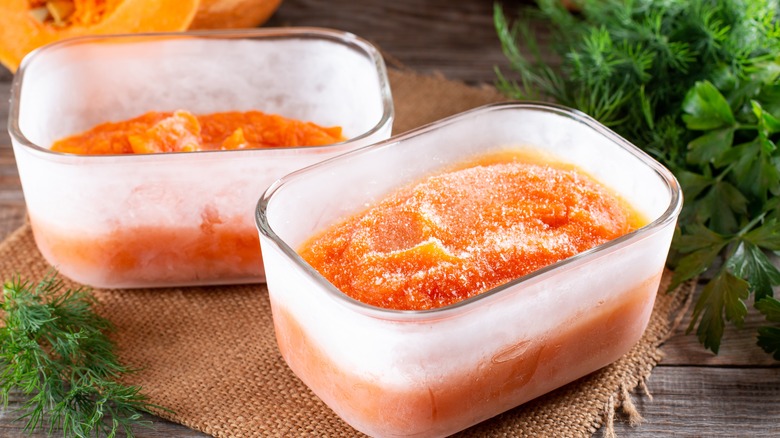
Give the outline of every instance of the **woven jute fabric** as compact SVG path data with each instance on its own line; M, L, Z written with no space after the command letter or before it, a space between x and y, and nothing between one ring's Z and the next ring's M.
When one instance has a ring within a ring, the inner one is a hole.
M152 403L170 409L157 414L163 417L217 437L279 437L302 436L352 437L361 435L341 420L295 377L286 365L277 349L267 291L264 285L124 290L95 290L99 312L116 326L115 339L122 362L138 371L126 377L127 383L140 385ZM688 284L673 293L659 293L646 333L639 343L616 363L533 401L462 432L460 436L590 436L613 417L613 408L622 405L635 421L638 414L632 408L630 391L644 382L660 359L659 345L668 335L692 285ZM433 76L424 76L404 71L392 70L390 77L396 108L395 132L401 132L464 110L503 99L494 89L472 87ZM28 224L23 224L0 244L0 276L5 279L17 274L28 280L41 278L52 270L37 250ZM670 277L665 274L661 288L666 289ZM68 286L79 286L65 279Z

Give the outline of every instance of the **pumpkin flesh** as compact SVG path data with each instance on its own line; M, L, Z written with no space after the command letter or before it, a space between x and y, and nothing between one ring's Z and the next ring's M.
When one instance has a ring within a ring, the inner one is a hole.
M246 28L258 26L267 21L280 5L282 0L200 0L199 8L189 28L194 29Z
M49 2L58 4L48 8L45 1L17 0L3 0L0 4L0 62L13 72L17 69L23 57L35 48L60 40L76 36L144 32L182 31L187 29L198 11L199 0L84 0ZM52 7L59 12L66 11L71 3L73 8L70 14L57 18L50 12ZM41 8L47 8L49 15L42 14Z

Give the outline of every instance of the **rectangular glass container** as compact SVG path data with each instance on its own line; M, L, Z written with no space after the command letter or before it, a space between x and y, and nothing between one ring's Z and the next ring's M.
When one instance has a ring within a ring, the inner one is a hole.
M635 344L646 329L683 199L677 181L666 168L591 118L576 111L544 104L506 103L478 108L291 174L274 183L258 202L257 218L278 345L287 364L306 385L353 428L373 436L446 436L499 414L615 361ZM355 301L336 289L295 252L305 241L336 222L365 210L395 189L486 153L524 150L541 151L561 161L575 165L615 192L649 221L645 227L454 305L426 311L402 311L377 308Z
M270 183L291 171L389 137L393 118L393 106L384 62L376 49L366 41L346 32L313 28L265 29L83 37L56 43L37 50L24 60L12 84L9 130L35 240L44 257L63 274L86 285L114 288L220 284L264 281L264 276L253 212L258 198ZM53 141L91 128L99 123L129 119L149 111L174 111L180 109L199 114L227 111L257 110L327 126L341 126L348 141L326 146L130 155L83 156L49 151Z

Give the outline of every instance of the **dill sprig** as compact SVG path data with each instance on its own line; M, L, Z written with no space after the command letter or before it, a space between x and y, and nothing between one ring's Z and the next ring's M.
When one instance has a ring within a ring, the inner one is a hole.
M12 392L21 392L27 399L18 410L20 420L26 421L25 430L29 432L44 429L50 434L59 430L66 436L90 437L103 435L112 437L121 432L132 437L134 424L143 424L141 413L157 407L148 403L138 387L123 385L117 381L122 375L131 371L119 362L107 333L114 329L109 321L94 312L96 301L90 290L85 288L67 289L54 274L35 284L17 278L3 285L3 301L0 306L4 313L4 327L0 327L0 397L7 408L9 396Z
M755 306L771 325L759 328L758 344L780 361L780 302L773 295L773 287L780 284L780 272L769 255L780 252L780 151L777 146L780 136L780 8L776 0L573 0L579 10L574 13L564 8L560 0L537 0L537 6L521 10L520 18L510 25L498 4L494 10L495 27L516 79L511 79L497 69L497 87L511 98L551 99L591 115L658 159L673 171L683 187L685 201L669 261L674 271L672 287L699 275L705 282L695 306L689 331L695 329L702 344L717 354L726 321L741 327L751 295ZM551 30L553 61L539 50L533 30L540 27Z

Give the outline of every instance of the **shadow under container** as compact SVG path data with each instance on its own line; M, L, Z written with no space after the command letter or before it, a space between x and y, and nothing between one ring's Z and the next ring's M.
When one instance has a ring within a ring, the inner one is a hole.
M560 107L538 104L510 103L482 107L288 175L272 185L258 203L257 218L278 345L287 364L303 382L349 425L372 436L445 436L474 425L594 371L618 359L639 340L649 320L682 201L680 189L672 174L644 153L586 115ZM648 221L646 227L451 306L425 311L402 311L377 308L353 300L335 288L295 252L310 238L335 223L364 210L397 188L486 153L529 149L546 153L579 167L623 198Z
M384 63L376 48L350 33L317 28L290 28L88 37L59 42L34 51L23 62L13 82L9 128L35 241L47 261L68 277L90 286L115 288L242 283L265 280L258 238L253 218L257 199L274 179L311 164L390 137L394 108ZM341 126L348 140L334 145L152 154L87 156L52 152L49 148L55 140L89 129L102 122L126 120L149 111L174 111L180 109L199 114L227 111L257 110L327 126Z

